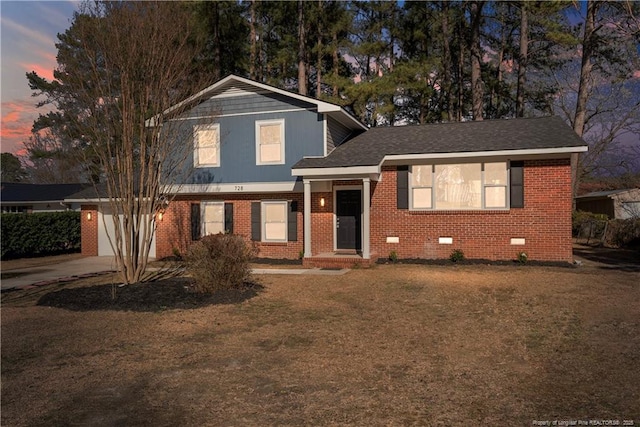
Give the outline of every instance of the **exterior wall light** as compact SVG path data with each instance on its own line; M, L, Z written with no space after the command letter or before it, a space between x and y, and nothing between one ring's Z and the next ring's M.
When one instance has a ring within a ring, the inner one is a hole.
M320 206L323 207L325 206L325 199L326 198L322 197L320 199Z
M92 214L91 212L87 212L87 213L86 217L88 221L92 221Z

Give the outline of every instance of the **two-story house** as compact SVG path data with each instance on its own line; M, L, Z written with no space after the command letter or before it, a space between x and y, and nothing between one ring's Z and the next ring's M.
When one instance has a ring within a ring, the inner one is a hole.
M183 102L191 106L187 113L175 119L191 124L194 173L180 188L157 224L153 254L159 259L183 251L203 235L231 231L255 242L261 258L302 258L306 266L348 266L388 257L392 252L400 258L447 258L454 249L462 249L468 258L515 259L518 253L525 251L530 259L571 262L572 155L587 150L586 144L558 117L470 122L414 126L368 128L339 106L231 75ZM99 222L83 229L83 254L92 255L109 253ZM86 213L100 214L100 206L85 205Z

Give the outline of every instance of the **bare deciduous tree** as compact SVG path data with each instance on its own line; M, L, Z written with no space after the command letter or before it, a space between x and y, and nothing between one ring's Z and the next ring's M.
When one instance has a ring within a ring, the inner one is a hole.
M200 48L191 16L185 3L161 2L100 2L84 4L81 13L91 19L76 20L81 46L81 59L90 72L74 74L67 84L73 85L73 92L85 109L82 117L85 131L99 162L102 182L96 192L106 196L100 201L112 211L114 233L109 238L123 283L140 282L146 269L155 227L156 214L166 203L165 187L184 180L193 149L191 123L170 119L181 114L190 104L178 102L205 85L192 72L192 63Z

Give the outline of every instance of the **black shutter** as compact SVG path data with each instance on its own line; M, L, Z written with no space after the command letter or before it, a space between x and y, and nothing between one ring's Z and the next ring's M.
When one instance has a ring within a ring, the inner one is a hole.
M397 166L397 209L408 209L409 202L408 201L408 190L409 192L408 183L408 166Z
M225 201L224 208L224 220L225 232L231 234L233 234L234 230L233 225L233 203L226 203Z
M524 208L524 176L523 172L524 166L524 161L512 161L510 164L510 208Z
M195 241L200 239L201 235L200 209L200 204L191 204L191 213L190 217L191 225L191 240Z
M297 201L292 201L288 203L288 241L297 241L297 205L298 205Z
M256 241L261 241L261 202L251 202L251 240Z

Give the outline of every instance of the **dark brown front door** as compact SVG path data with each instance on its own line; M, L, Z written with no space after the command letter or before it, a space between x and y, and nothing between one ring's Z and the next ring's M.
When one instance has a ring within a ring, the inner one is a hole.
M336 233L337 250L346 249L361 250L361 190L338 190L336 193Z

